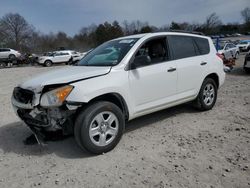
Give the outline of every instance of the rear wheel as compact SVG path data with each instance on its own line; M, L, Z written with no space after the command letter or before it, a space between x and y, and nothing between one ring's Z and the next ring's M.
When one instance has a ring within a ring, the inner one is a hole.
M198 95L194 102L196 108L197 108L202 111L204 111L212 109L217 99L217 86L214 80L210 78L207 78L204 80Z
M47 68L48 67L52 66L52 62L50 60L46 60L44 64Z
M73 63L73 59L72 56L66 64L68 65L72 65Z
M13 54L10 54L9 57L10 60L15 60L16 58L17 57Z
M113 149L118 143L122 136L124 130L125 124L124 116L120 108L114 104L109 102L101 101L93 104L81 112L77 118L75 125L74 132L75 138L77 143L80 147L85 149L90 152L96 154L101 154L109 151Z

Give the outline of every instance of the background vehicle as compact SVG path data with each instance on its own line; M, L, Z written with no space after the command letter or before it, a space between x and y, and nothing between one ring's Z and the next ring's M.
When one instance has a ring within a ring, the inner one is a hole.
M250 49L250 40L242 40L244 41L240 41L238 45L237 43L237 47L239 47L240 51L249 51Z
M4 58L12 59L16 59L20 57L21 55L21 53L15 50L8 48L0 48L0 59L6 59Z
M74 134L76 141L80 147L84 148L93 153L100 154L112 150L120 140L125 127L125 122L141 116L183 103L193 101L196 108L203 111L212 109L216 101L218 88L223 84L225 77L222 60L216 55L217 51L209 37L176 32L142 34L119 38L106 42L89 53L75 66L71 66L44 74L25 82L14 89L12 99L13 108L18 115L37 135L46 134L46 132L61 131L65 134Z
M74 63L81 60L85 55L85 53L81 53L76 51L70 51L71 54L73 59L73 63Z
M42 56L38 58L38 63L45 66L52 66L53 64L57 64L62 63L71 64L73 62L72 51L68 51L64 50L63 51L59 51L51 52L46 53L45 56Z
M239 55L240 52L238 47L232 43L225 43L221 42L219 45L219 48L218 53L222 55L225 55L223 56L227 59L233 58L237 59Z
M246 72L246 73L250 73L250 51L246 54L243 68Z

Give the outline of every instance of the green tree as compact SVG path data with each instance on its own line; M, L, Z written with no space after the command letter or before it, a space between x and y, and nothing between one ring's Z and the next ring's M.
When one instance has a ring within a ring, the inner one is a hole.
M170 26L170 30L180 30L181 28L178 23L174 22L172 22Z
M148 26L145 26L141 28L140 33L149 33L153 32L153 31L152 27Z

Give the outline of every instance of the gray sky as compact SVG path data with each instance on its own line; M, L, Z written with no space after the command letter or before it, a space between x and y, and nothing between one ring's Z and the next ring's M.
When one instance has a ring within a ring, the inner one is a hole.
M172 21L181 22L186 21L191 22L198 22L202 23L209 14L216 12L224 23L233 22L242 22L240 11L249 5L250 8L250 0L1 0L0 5L0 17L9 12L18 13L23 16L30 23L34 25L37 29L45 33L63 31L70 35L76 34L82 26L87 26L93 23L98 24L108 21L111 22L115 20L121 22L124 20L130 21L135 20L148 21L150 25L160 26L168 24Z

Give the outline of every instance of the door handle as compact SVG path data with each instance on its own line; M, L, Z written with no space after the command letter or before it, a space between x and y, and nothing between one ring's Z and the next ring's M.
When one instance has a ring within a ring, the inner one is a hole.
M200 66L201 65L204 66L205 64L206 66L207 62L201 62Z
M176 68L172 67L171 66L168 70L168 72L171 72L176 71Z

